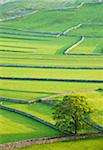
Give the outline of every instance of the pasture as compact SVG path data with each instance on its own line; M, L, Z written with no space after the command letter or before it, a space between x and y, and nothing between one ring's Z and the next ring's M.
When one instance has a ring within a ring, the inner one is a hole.
M0 118L0 127L1 125L0 132L0 143L4 143L16 141L21 140L32 138L38 138L47 136L47 137L51 136L60 135L60 132L57 131L42 124L27 117L17 114L13 113L15 112L11 112L4 110L0 110L1 117ZM46 135L45 133L46 130Z
M32 0L25 2L17 0L0 5L0 78L0 97L22 100L30 101L48 97L64 93L70 94L72 90L76 94L86 96L90 106L96 111L89 117L98 125L103 126L103 76L103 10L102 12L103 3L87 3L81 6L81 2L85 0L81 0L75 3L70 2L58 1L57 2L51 1L51 2L43 0L38 1L34 4ZM7 143L26 139L59 136L64 134L41 123L19 114L1 109L0 112L1 115L0 120L0 143ZM53 110L53 106L41 103L23 104L10 102L6 102L1 98L0 99L0 104L9 107L28 113L51 123L56 124L52 116ZM94 150L98 149L101 150L102 138L97 138L93 139L81 140L39 145L35 145L24 149L30 150L34 149L43 150L54 148L56 150L62 149L67 150L69 146L71 150L79 150L82 144L82 149ZM4 79L5 77L10 78L38 78L63 79L96 80L100 80L101 83L78 82L78 81L73 82L57 81L37 81ZM88 125L85 128L80 130L79 133L94 133L101 132ZM61 100L64 96L58 96L50 100ZM97 88L102 90L93 90ZM14 17L14 19L10 19L10 17ZM85 90L82 92L78 91Z

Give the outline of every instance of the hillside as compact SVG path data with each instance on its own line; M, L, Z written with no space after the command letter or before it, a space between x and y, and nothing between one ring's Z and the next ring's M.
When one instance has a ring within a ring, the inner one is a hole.
M102 134L103 130L103 1L91 0L34 0L12 0L2 1L0 3L0 116L0 147L10 142L18 142L23 140L53 137L65 136L65 132L61 132L55 125L55 121L53 118L53 105L63 99L63 96L72 94L81 95L87 97L87 101L92 109L96 110L89 116L93 124L88 124L91 122L86 122L86 126L81 128L78 132L82 135L84 134L89 135L100 133ZM68 146L72 150L83 150L87 149L94 150L102 150L102 137L97 137L97 138L78 140L48 144L38 146L30 144L30 147L21 146L21 148L30 150L35 149L46 150L53 146L54 150L59 150L61 146L63 150L68 150ZM13 149L16 150L17 146ZM67 134L71 135L70 132Z

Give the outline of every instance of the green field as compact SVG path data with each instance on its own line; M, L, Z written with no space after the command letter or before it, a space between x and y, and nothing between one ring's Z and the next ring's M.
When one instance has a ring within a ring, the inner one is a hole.
M54 123L54 121L52 117L53 115L52 116L53 111L53 107L48 105L39 103L33 104L18 104L7 102L3 102L2 100L2 104L10 107L15 108L19 110L23 111L36 116L42 119L44 119L44 120L49 122Z
M41 78L62 79L99 80L103 80L103 10L102 12L103 3L87 3L81 6L81 2L96 2L96 0L79 0L74 3L74 1L62 0L53 1L43 0L33 0L28 0L24 1L18 0L15 1L9 0L9 2L2 4L0 2L0 77ZM67 92L71 92L73 90L84 90L84 92L75 91L75 94L83 95L86 96L89 104L95 110L90 117L97 125L103 126L103 83L68 82L44 81L8 80L0 79L0 97L10 98L30 101L33 100ZM62 133L27 117L19 114L1 109L0 112L0 143L6 143L26 139L48 137L61 135ZM66 150L70 147L70 150L102 150L102 138L72 141L41 145L36 145L23 149L31 150L35 149L40 150L50 150L52 149L57 150L61 149ZM53 111L52 106L40 103L28 104L22 104L9 102L5 102L0 98L0 105L4 105L13 108L29 113L54 124L55 122L52 117L52 113ZM99 131L87 125L85 128L80 130L79 133L84 133L99 132ZM56 66L63 67L75 67L70 69L51 68ZM63 96L59 96L51 100L61 100ZM92 90L95 88L98 88L102 90ZM48 68L42 68L45 66L50 67ZM69 55L65 55L67 51ZM84 37L84 40L80 40ZM7 65L11 65L8 68ZM87 67L89 69L83 69Z
M14 64L25 65L29 65L46 66L63 66L84 67L102 67L103 61L103 56L92 56L94 57L90 56L89 57L87 56L68 56L62 57L58 56L60 57L53 56L55 57L42 55L37 55L22 53L18 54L18 52L15 56L15 53L11 53L5 52L4 54L5 55L0 58L0 63L3 64ZM1 54L3 55L3 53Z
M102 37L103 33L103 24L98 24L100 23L95 24L89 23L91 24L86 24L80 25L82 26L78 28L70 31L67 33L70 34L83 35L96 36L100 36L101 35Z
M26 139L35 138L47 137L51 136L60 135L60 133L58 131L54 130L53 129L46 126L38 122L18 114L11 112L3 110L0 110L1 117L0 118L0 143L5 143L15 141Z
M72 10L70 8L70 11L66 10L57 11L59 10L51 11L38 11L38 12L28 16L26 16L22 18L17 18L19 19L9 21L1 22L0 25L4 26L13 27L13 26L28 29L35 29L37 31L56 31L56 32L60 31L60 32L65 30L70 27L78 24L83 22L84 23L96 23L98 22L103 23L102 19L103 15L102 9L103 5L103 4L91 4L89 5L85 5L81 8L80 9ZM95 6L95 10L94 8ZM69 20L69 24L68 22Z
M19 56L21 51L23 53L25 54L26 53L32 53L32 55L38 54L38 55L42 54L44 55L63 54L64 51L69 47L75 43L78 39L79 38L71 38L67 37L69 38L63 37L57 38L52 37L48 38L47 37L41 38L43 37L38 37L38 41L35 37L32 37L33 41L28 41L22 40L24 38L26 39L27 37L23 36L21 36L21 39L17 40L13 40L13 41L6 39L1 38L0 51L2 51L1 56L3 55L3 50L5 53L5 50L8 52L14 51L15 53L18 52L19 52ZM16 35L9 35L9 37L20 37L20 36ZM31 39L31 36L30 38L28 37L29 39ZM6 34L2 35L5 36L5 35Z
M90 39L85 39L77 46L69 51L67 52L74 53L80 53L89 54L90 52L90 54L94 53L98 53L102 54L103 52L103 47L102 42L103 44L103 39L102 38L100 39L95 39L97 38L93 39L92 38ZM93 44L96 43L95 45Z
M15 68L17 67L13 68L5 67L6 68L2 67L0 69L0 76L9 77L27 77L34 78L32 77L37 78L56 78L60 79L58 78L67 79L91 79L98 80L98 76L100 75L99 80L103 80L103 71L99 70L82 70L74 69L76 70L70 69L71 70L65 69L48 69L42 68L44 69L39 68L41 69L33 68L34 69L30 68Z
M31 100L39 98L44 97L55 94L60 93L62 93L68 91L75 90L95 88L103 88L103 84L99 83L78 83L74 82L76 83L68 82L57 82L41 81L16 81L4 80L0 80L1 86L2 84L0 91L1 96L11 98L9 97L14 98L27 100Z
M54 123L52 116L53 111L53 107L48 105L39 103L33 104L19 104L11 103L3 102L2 100L2 104L5 105L15 108L20 110L31 114L43 119L52 123ZM92 109L93 107L93 115L92 113L91 117L96 124L103 125L103 99L102 95L103 97L103 92L97 91L90 91L92 92L87 92L75 93L78 95L82 95L88 98L87 99L87 100L89 104L91 107ZM60 100L63 98L61 97L57 97L56 100Z

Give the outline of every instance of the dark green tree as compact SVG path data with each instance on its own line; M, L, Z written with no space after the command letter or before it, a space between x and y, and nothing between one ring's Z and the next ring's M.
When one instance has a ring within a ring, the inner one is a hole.
M80 131L80 128L85 124L85 120L84 122L83 117L85 117L89 119L89 115L88 114L92 112L92 111L87 102L85 97L83 96L75 95L71 95L69 96L65 96L62 101L55 105L54 110L53 117L55 121L56 119L56 126L58 126L61 130L66 131L73 131L76 135L78 131L79 129Z

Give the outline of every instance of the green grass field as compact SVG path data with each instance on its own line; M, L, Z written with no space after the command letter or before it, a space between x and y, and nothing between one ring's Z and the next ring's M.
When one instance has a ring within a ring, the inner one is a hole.
M39 103L34 104L30 104L24 105L26 104L19 104L11 103L3 102L2 100L2 104L5 105L15 108L28 113L35 115L38 117L50 122L54 123L52 114L53 112L53 107L48 105ZM85 92L77 93L74 94L81 95L82 95L86 97L89 104L92 109L93 107L93 114L91 114L91 117L96 124L103 125L103 101L102 103L103 98L102 95L103 97L103 92L97 91L93 91L89 92ZM56 100L60 100L63 98L61 97L57 97Z
M33 104L18 104L7 102L3 102L2 100L2 104L10 107L15 108L22 111L29 113L38 117L46 121L53 123L55 122L52 117L53 116L52 112L53 114L53 107L48 105L39 103Z
M97 38L93 39L92 38L90 39L83 39L85 40L81 42L83 43L81 43L77 46L69 51L67 52L74 53L81 53L88 54L91 53L89 54L96 53L101 53L99 54L103 53L103 47L102 42L103 44L103 39L102 38L100 39L95 39ZM95 45L93 44L96 43Z
M83 25L79 28L69 31L67 34L71 34L82 35L97 36L101 35L102 37L103 34L103 25L98 23L99 24L94 24L90 23L92 24L85 24Z
M81 9L73 10L67 11L69 10L55 11L43 11L45 12L40 11L34 14L27 16L26 16L22 18L17 18L19 19L9 21L1 22L0 25L5 26L14 27L12 26L28 29L34 29L38 31L56 31L56 32L60 31L60 32L65 30L70 27L74 25L76 25L83 22L84 23L92 23L103 22L102 20L103 14L102 10L103 4L91 4L89 5L84 5ZM95 6L95 10L94 8ZM69 24L68 22L69 20ZM102 15L99 15L100 14Z
M53 136L60 135L60 132L57 131L36 121L15 113L14 112L10 112L5 110L0 110L1 117L0 118L0 143L4 143L16 141L21 140L33 138L37 138Z
M98 80L103 80L103 71L99 68L103 68L103 20L103 3L95 4L85 4L81 7L77 9L63 9L69 7L76 7L86 0L79 0L74 3L69 1L59 1L36 0L36 3L32 0L20 1L22 0L13 1L7 2L9 3L0 4L0 65L8 65L44 66L56 66L79 67L97 67L97 70L93 69L50 69L44 68L8 67L0 66L0 77L17 77L40 78L75 79ZM29 101L41 98L74 90L88 89L93 88L99 88L103 89L103 83L58 82L40 81L0 80L0 96L10 98L25 100ZM4 110L0 110L0 143L4 143L27 139L34 138L39 138L51 136L59 136L61 133L33 120L18 114ZM37 145L24 149L31 150L35 149L42 150L51 149L57 150L61 149L66 150L70 147L70 150L82 150L86 149L91 150L102 150L102 138L95 138L97 139L79 140L75 141L52 143L54 144ZM38 103L39 104L24 104L3 102L1 98L0 104L15 108L34 115L52 123L54 123L52 116L53 111L52 106ZM86 96L91 107L95 108L95 112L91 115L91 119L96 122L96 124L103 126L103 90L100 91L81 92L76 94L78 94ZM87 126L79 132L82 133L98 132L99 131ZM85 36L84 40L74 47L73 47L81 38L81 36ZM70 54L77 53L78 55L65 55L66 50L68 50ZM10 20L11 17L24 14L25 16L18 17ZM53 98L53 100L61 100L62 96L61 97ZM74 28L80 24L82 24L80 27ZM90 2L95 0L87 0ZM8 17L8 21L4 19ZM82 53L86 55L80 55Z
M1 52L0 63L3 64L14 64L25 65L29 65L46 66L63 66L84 67L102 67L103 61L103 56L92 56L94 57L90 56L67 56L63 57L59 56L60 57L56 56L51 56L41 55L37 55L22 53L11 53L5 52L3 53Z
M103 84L101 83L78 83L74 82L76 83L68 82L57 82L41 81L16 81L4 80L0 80L1 86L2 84L0 91L1 96L11 98L9 97L14 98L27 100L31 100L44 97L55 94L60 93L66 92L67 91L76 90L92 88L103 88Z
M71 69L70 70L66 69L49 69L41 68L43 69L39 68L41 69L33 68L34 69L30 68L18 68L0 67L0 76L7 77L27 77L34 78L32 77L37 78L56 78L60 79L58 78L67 79L91 79L98 80L98 76L100 75L100 76L99 80L103 80L103 71L101 70L77 70L79 69L75 70Z
M41 54L46 55L50 55L57 54L55 55L59 54L57 55L63 54L64 51L69 47L75 43L78 39L79 38L71 38L67 37L69 38L63 37L58 38L50 37L51 38L43 37L45 38L41 37L38 37L38 41L35 37L32 37L33 41L28 41L27 39L27 41L20 39L22 40L18 39L20 40L13 40L13 41L3 38L5 39L1 38L0 50L1 50L3 54L3 49L5 53L5 50L9 52L12 51L16 52L18 51L20 56L20 52L23 52L32 53L32 55L38 54L39 55ZM23 38L27 38L31 39L31 37L29 38L30 37L21 36L22 39ZM13 37L11 38L16 37L20 37L20 36L16 35L13 35ZM12 35L8 35L11 37ZM5 36L5 35L6 34L2 35ZM1 56L3 55L2 53Z

